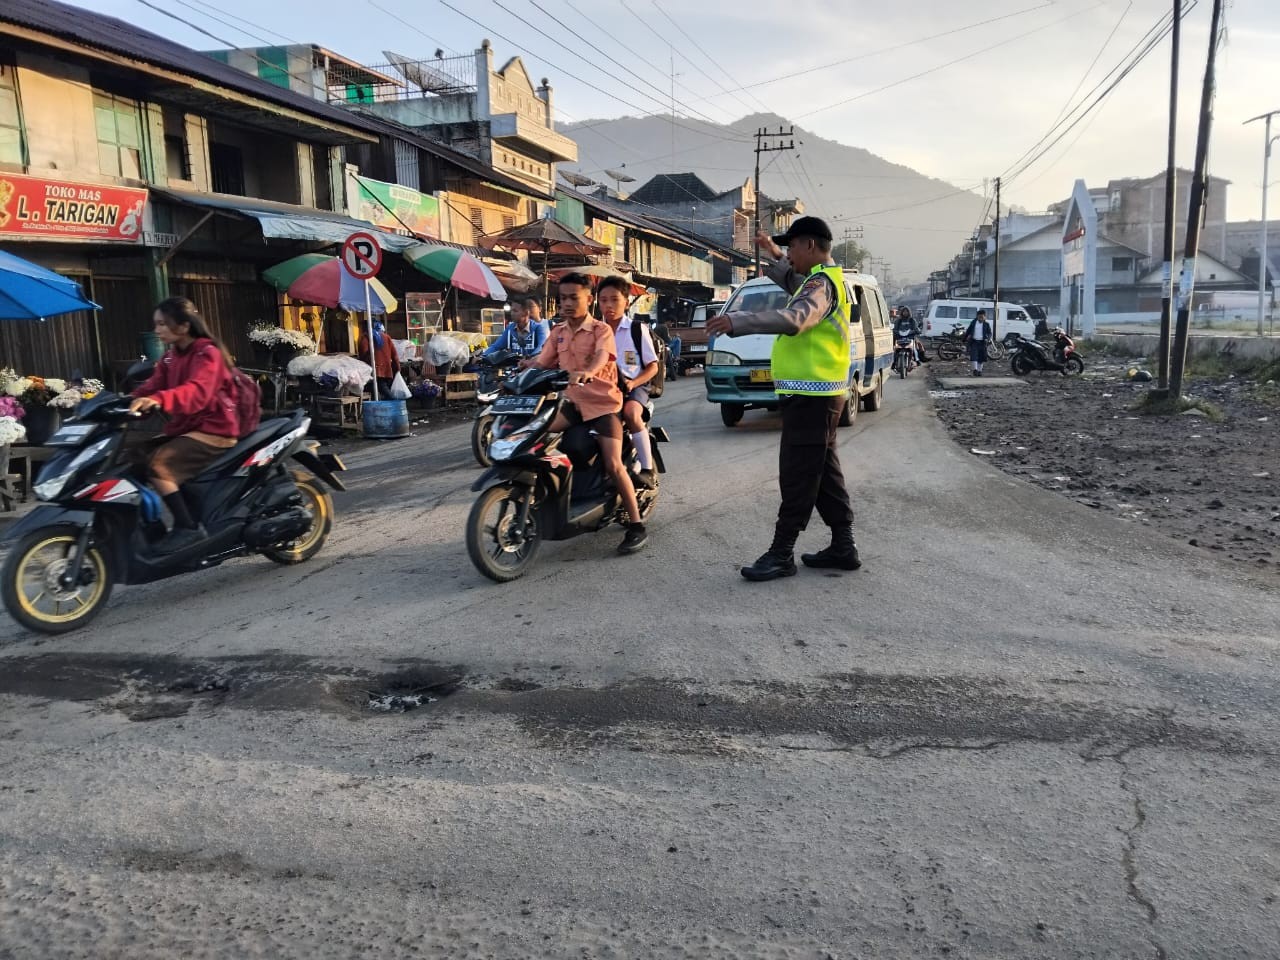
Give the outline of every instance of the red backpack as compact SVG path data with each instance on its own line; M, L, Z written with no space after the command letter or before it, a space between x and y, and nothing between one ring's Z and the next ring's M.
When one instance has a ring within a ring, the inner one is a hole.
M241 440L258 429L261 417L261 389L257 381L233 365L230 369L232 398L236 409L239 434Z

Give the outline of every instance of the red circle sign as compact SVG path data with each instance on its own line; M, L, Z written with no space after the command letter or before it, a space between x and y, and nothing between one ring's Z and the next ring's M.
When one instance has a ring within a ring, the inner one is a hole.
M366 280L375 276L381 268L383 252L375 237L368 232L357 232L347 237L342 246L341 259L346 270L353 276L359 279Z

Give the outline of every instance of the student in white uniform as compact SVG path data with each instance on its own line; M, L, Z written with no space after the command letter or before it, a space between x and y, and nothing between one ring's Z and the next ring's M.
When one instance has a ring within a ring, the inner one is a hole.
M624 402L622 414L641 468L640 483L649 489L656 485L656 473L653 460L651 440L643 419L644 410L649 400L648 384L658 372L658 357L647 325L640 321L633 327L633 320L626 315L631 285L623 277L611 276L600 280L597 290L597 299L602 319L615 330L616 360Z

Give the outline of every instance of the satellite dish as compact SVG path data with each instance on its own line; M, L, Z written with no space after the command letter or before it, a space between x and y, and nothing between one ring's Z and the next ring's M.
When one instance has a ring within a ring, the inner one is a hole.
M596 181L579 173L568 171L559 171L562 178L575 187L581 187L595 185Z
M457 91L466 87L459 80L438 69L387 50L382 53L395 68L408 82L417 86L425 93L445 93Z
M604 171L609 177L619 183L626 183L635 182L636 178L630 176L623 171L617 170L609 169Z

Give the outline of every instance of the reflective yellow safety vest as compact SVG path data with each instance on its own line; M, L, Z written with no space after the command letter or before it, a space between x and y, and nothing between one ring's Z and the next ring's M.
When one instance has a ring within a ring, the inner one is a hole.
M775 389L778 394L839 395L849 389L851 364L851 310L842 270L839 266L819 264L811 270L810 277L820 273L826 274L834 284L837 300L830 313L815 326L798 335L778 336L772 349L771 366ZM791 300L800 294L798 289Z

